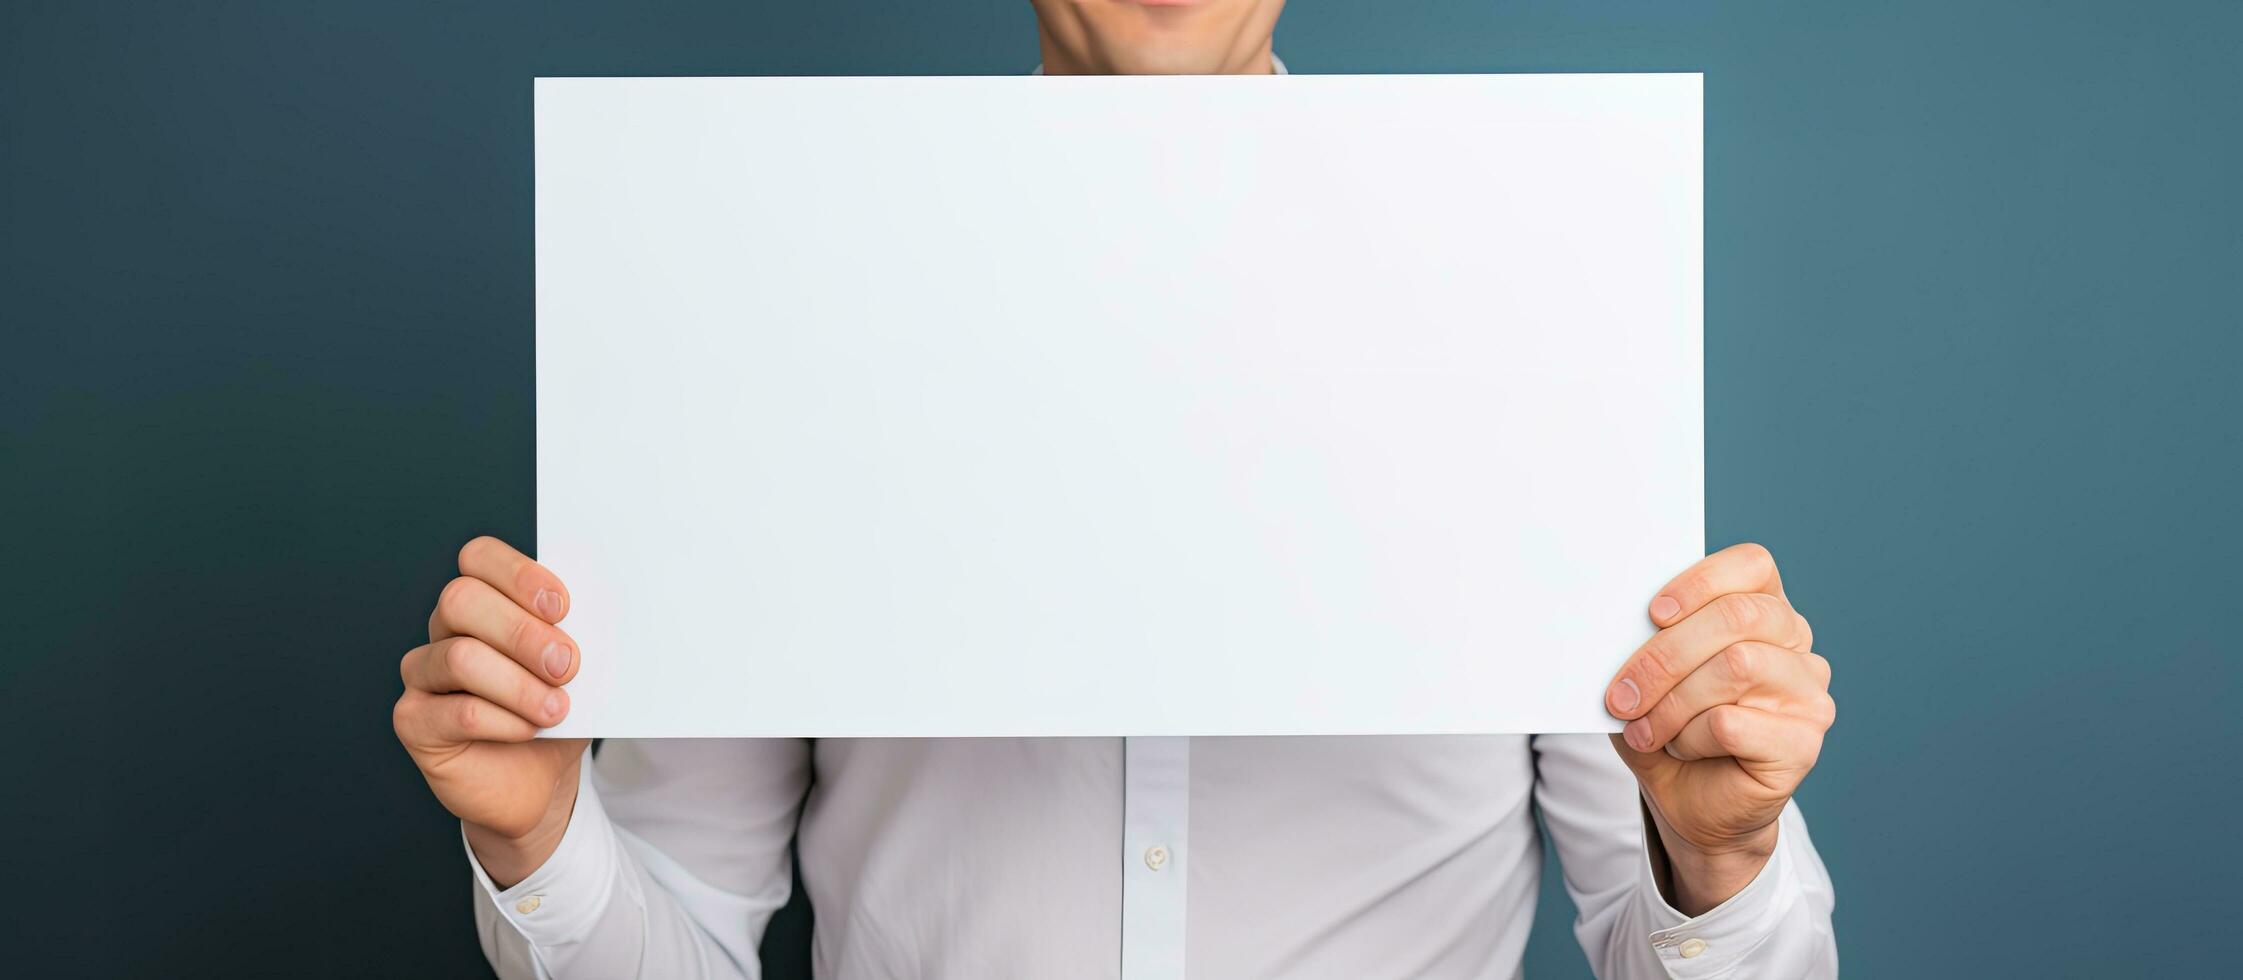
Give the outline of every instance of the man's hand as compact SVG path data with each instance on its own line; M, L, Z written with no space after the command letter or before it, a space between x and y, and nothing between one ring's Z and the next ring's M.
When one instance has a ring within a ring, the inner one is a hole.
M579 764L587 739L534 739L539 729L557 724L567 713L568 701L562 688L577 672L579 658L575 643L556 625L569 610L569 594L555 574L493 537L471 540L458 555L459 576L444 586L428 625L429 642L406 653L399 666L405 688L392 713L395 732L439 800L459 818L483 868L500 887L509 887L540 867L556 848L568 824L576 795Z
M1685 915L1701 915L1743 888L1762 868L1776 846L1777 820L1794 790L1814 765L1836 709L1827 689L1832 669L1812 648L1812 629L1787 601L1773 556L1758 544L1740 544L1711 555L1670 582L1650 604L1650 619L1661 629L1628 660L1607 692L1608 710L1629 723L1612 743L1637 777L1671 871L1670 899Z

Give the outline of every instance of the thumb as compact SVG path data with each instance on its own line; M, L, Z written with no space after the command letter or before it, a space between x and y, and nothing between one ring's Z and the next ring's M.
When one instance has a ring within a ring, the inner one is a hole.
M1613 748L1630 770L1640 777L1647 777L1666 772L1684 764L1663 750L1640 752L1627 745L1620 733L1613 733L1608 736Z

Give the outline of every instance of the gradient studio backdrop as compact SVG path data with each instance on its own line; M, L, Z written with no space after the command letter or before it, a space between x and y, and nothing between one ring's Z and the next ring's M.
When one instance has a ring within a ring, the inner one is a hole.
M22 976L481 975L458 837L387 730L397 657L414 642L457 544L478 531L533 541L531 83L536 74L959 74L1024 72L1037 57L1023 0L816 3L10 2L0 6L0 576L0 714L9 746L6 972ZM2234 760L2242 407L2243 3L1344 2L1299 0L1283 21L1278 50L1300 72L1705 71L1709 544L1770 543L1836 667L1842 717L1802 800L1841 891L1837 917L1849 976L2206 976L2228 969L2243 798ZM1536 979L1585 976L1553 875L1527 970ZM772 930L772 977L802 977L806 918L798 909Z

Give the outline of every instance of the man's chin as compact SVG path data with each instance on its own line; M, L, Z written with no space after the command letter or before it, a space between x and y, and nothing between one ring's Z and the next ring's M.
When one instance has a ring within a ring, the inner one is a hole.
M1111 62L1115 74L1144 75L1177 75L1222 74L1231 70L1226 61L1229 52L1211 51L1200 48L1178 48L1166 49L1152 45L1132 47Z

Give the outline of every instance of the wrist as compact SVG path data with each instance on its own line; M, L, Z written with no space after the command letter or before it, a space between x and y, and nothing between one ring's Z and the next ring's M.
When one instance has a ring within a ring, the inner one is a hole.
M1672 828L1646 800L1645 819L1652 827L1647 839L1656 880L1664 897L1676 910L1691 918L1707 913L1741 891L1760 874L1774 854L1779 839L1777 822L1772 822L1757 831L1712 846L1696 844Z
M557 850L569 827L578 793L579 766L571 764L556 785L544 816L528 831L514 835L479 823L462 821L463 832L476 860L495 886L502 890L512 887L536 872Z
M1667 847L1672 874L1675 907L1687 915L1695 917L1713 909L1741 891L1759 875L1773 855L1776 841L1776 829L1772 824L1765 832L1765 842L1717 851L1696 851L1685 845Z

